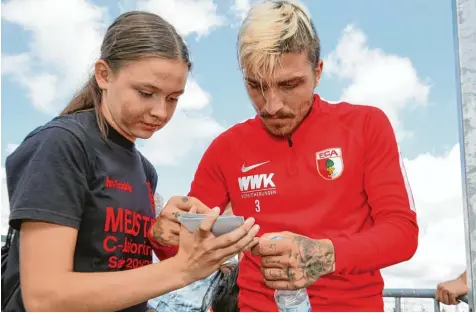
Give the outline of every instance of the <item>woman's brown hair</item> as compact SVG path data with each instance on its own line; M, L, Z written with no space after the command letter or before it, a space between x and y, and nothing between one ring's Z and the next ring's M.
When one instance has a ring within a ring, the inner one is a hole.
M108 28L102 43L100 59L104 60L109 66L114 74L117 74L124 64L147 57L158 57L168 59L179 59L184 61L188 65L188 69L191 70L191 63L188 49L183 39L172 25L159 16L151 13L139 11L132 11L120 15ZM102 95L102 91L99 87L94 74L89 79L63 110L59 115L64 115L86 110L95 109L98 121L98 125L103 136L106 137L107 133L106 125L100 109Z

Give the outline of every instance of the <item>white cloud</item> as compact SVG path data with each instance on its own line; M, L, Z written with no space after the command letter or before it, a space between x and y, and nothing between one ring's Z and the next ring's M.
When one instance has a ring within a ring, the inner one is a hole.
M414 159L404 161L416 205L420 231L420 241L418 250L413 259L408 262L384 270L386 287L434 288L438 282L455 277L465 269L465 245L463 229L461 173L458 144L442 156L435 156L428 153L419 155ZM349 84L342 92L341 99L354 103L374 105L383 109L389 116L394 127L401 133L402 110L418 104L425 105L429 92L429 87L419 79L416 71L408 58L389 54L381 50L368 47L366 36L361 30L348 26L345 30L335 50L328 55L324 64L325 72L339 79L347 80Z
M23 27L32 36L28 51L15 55L2 56L2 74L9 76L26 87L32 104L38 109L53 115L57 113L82 83L86 81L88 73L99 54L99 49L104 32L109 23L110 18L106 8L101 8L82 0L48 0L42 1L28 0L2 2L2 18ZM186 91L179 103L179 107L170 124L144 145L143 150L155 164L171 164L186 156L194 146L208 140L222 131L223 127L210 116L211 111L210 106L211 96L199 86L194 79L190 78L187 84ZM139 0L129 7L160 14L177 27L183 35L195 34L199 37L207 34L213 29L223 24L225 20L218 15L215 3L211 0L185 0L169 1Z
M2 54L2 59L1 64L2 62L1 73L4 74L14 74L14 73L30 67L30 56L26 53L21 53L23 54L13 55L11 56Z
M465 269L465 240L464 235L461 172L459 154L459 145L455 145L447 154L440 156L435 156L427 154L419 155L413 160L404 160L415 202L420 230L420 241L418 250L414 257L408 262L386 269L385 272L388 276L387 283L396 287L396 282L402 287L435 287L437 282L447 279L454 278Z
M466 269L465 239L464 235L461 172L459 155L459 145L455 145L447 154L440 156L435 156L428 154L422 154L411 160L404 160L412 189L417 210L418 220L420 228L419 247L414 257L409 261L383 270L383 274L386 288L435 288L439 282L455 278Z
M398 135L406 135L401 125L401 118L402 110L426 103L430 88L425 82L420 79L410 59L405 57L389 54L377 48L368 47L366 35L361 30L349 25L344 30L337 46L325 59L324 66L324 73L341 80L350 82L341 95L341 99L350 102L371 105L382 108L392 121Z
M30 33L32 41L27 52L14 55L2 56L2 75L9 75L27 87L33 104L43 111L51 112L59 109L54 104L64 105L64 100L85 78L87 70L94 61L108 15L106 10L79 0L66 1L62 0L17 0L13 1L2 1L2 18L21 26ZM440 156L424 154L405 162L416 203L418 217L421 230L419 248L414 258L408 262L384 270L386 287L423 287L434 288L437 282L455 277L463 271L465 264L460 170L458 146L454 146L447 154ZM402 110L426 103L430 87L419 78L411 61L407 58L389 54L379 49L369 47L364 33L357 28L347 27L336 49L326 58L324 73L349 82L340 98L353 102L375 105L381 108L388 114L399 133L403 132L401 124ZM175 116L167 126L142 145L141 150L155 164L169 165L178 164L200 143L205 143L224 130L223 126L211 117L211 97L192 77L187 84L186 92L181 99ZM215 4L210 0L193 1L189 0L170 1L139 0L137 6L162 15L177 27L183 35L195 34L199 37L207 35L209 31L223 24L224 20L218 15ZM2 167L2 230L8 219L8 197L6 192L5 171ZM249 6L249 1L235 0L233 8L241 18ZM7 151L13 151L15 145L7 145Z
M47 113L54 114L58 112L65 102L86 78L95 60L99 55L99 47L107 18L107 11L82 0L63 1L59 0L46 0L42 1L30 0L19 0L2 2L2 19L21 26L31 34L31 40L28 51L20 54L3 56L2 64L7 64L6 69L2 69L2 74L8 74L27 88L32 104L38 109Z
M166 127L157 132L151 139L142 142L140 150L154 165L178 165L199 143L206 143L225 129L211 117L211 95L200 87L196 81L191 76L187 83L184 95L180 98L177 109L172 119ZM138 0L136 4L137 9L158 14L175 26L178 32L183 36L196 35L198 39L209 34L213 30L225 24L226 19L218 14L217 7L213 0Z
M386 288L436 288L437 283L455 278L464 271L466 264L462 198L461 171L459 153L459 146L456 145L445 154L437 156L429 153L420 154L416 158L404 160L414 198L420 229L419 246L415 255L410 261L382 270ZM389 117L401 140L408 134L402 125L405 110L426 104L430 88L428 84L421 79L409 58L391 54L376 48L369 47L366 35L359 29L348 25L344 30L337 46L324 60L324 73L347 84L343 89L340 99L354 103L377 106L384 110ZM432 302L417 300L412 307L418 311L423 303L426 310L433 310Z
M192 77L187 83L184 95L180 99L175 113L170 122L150 139L144 142L140 150L153 164L170 165L174 165L179 164L182 158L186 157L195 146L200 142L208 142L224 130L224 127L214 120L207 111L210 107L211 96L200 87Z
M207 92L203 90L193 78L192 76L188 78L184 93L180 98L178 106L178 110L200 110L204 109L209 106L211 99L211 95Z
M223 126L208 116L201 115L195 116L191 116L183 111L177 111L175 116L165 128L161 130L150 139L146 141L140 149L151 162L156 165L178 165L199 142L208 142L224 130Z
M213 0L137 0L137 7L139 10L143 10L158 14L161 16L174 26L184 37L192 34L196 34L198 38L208 35L212 29L222 26L226 22L224 17L218 15L217 6Z
M10 154L17 149L19 145L17 144L7 144L6 151L8 156Z
M248 12L251 8L254 5L260 2L259 0L234 0L233 4L231 7L230 11L236 18L240 22L244 20ZM310 13L307 7L302 1L294 0L287 0L301 7L306 13L306 14L311 15L308 13Z
M245 17L251 7L251 1L249 0L235 0L233 5L232 7L232 11L240 21L244 20Z

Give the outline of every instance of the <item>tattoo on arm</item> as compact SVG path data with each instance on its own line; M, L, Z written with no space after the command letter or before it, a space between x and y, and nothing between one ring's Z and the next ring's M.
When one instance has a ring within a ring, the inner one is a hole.
M182 201L185 203L189 201L187 200L189 200L187 196L183 196L185 197L182 197Z

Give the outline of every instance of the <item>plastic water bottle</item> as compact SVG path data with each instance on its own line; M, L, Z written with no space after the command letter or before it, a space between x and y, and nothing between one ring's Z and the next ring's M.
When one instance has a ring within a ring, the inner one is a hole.
M274 295L276 303L278 307L279 312L310 312L312 311L308 294L306 289L301 289L297 290L276 290Z
M309 297L306 289L290 290L275 290L274 297L275 297L275 301L278 307L279 312L311 312L312 310ZM280 236L276 236L271 238L271 240L279 240L284 239Z

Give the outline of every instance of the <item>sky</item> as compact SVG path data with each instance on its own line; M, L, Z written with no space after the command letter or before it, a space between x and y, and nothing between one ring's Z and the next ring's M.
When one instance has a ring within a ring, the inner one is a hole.
M383 270L386 288L434 288L438 282L458 276L465 269L465 253L456 96L454 47L450 1L412 0L388 1L369 0L365 1L346 0L315 1L303 1L309 10L320 36L324 63L323 78L316 92L329 101L341 100L380 107L388 114L395 129L415 200L420 228L419 249L410 261ZM4 234L9 210L4 171L5 159L32 129L45 123L57 114L73 94L86 80L98 55L99 47L106 28L119 14L133 9L145 10L159 14L173 24L187 40L194 65L183 97L171 122L150 139L138 142L139 148L155 166L159 176L158 191L166 200L174 195L186 194L199 160L212 139L231 126L255 115L246 93L236 57L236 38L239 26L250 5L250 0L124 0L118 1L96 0L1 0L1 94L2 230Z

